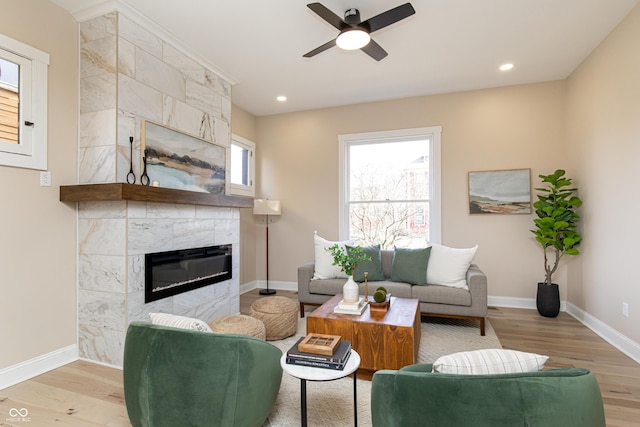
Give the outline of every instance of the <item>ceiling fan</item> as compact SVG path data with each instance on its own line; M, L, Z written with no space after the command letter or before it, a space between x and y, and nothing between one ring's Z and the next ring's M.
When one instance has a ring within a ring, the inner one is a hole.
M361 22L358 9L352 8L347 10L344 14L344 20L320 3L311 3L306 6L331 25L340 31L339 35L334 39L303 55L303 57L312 57L336 45L341 48L349 50L360 49L378 62L389 54L370 37L371 33L393 24L414 14L415 10L410 3L406 3Z

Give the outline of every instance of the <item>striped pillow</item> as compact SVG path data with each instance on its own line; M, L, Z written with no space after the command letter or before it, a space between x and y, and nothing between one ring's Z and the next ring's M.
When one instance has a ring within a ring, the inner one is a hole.
M149 315L153 324L178 328L191 330L195 330L203 332L212 332L212 331L208 324L201 320L193 318L187 317L164 313L150 313Z
M474 375L516 373L540 371L548 359L548 356L522 352L513 350L493 349L460 352L438 358L433 364L433 372L452 374L470 374Z

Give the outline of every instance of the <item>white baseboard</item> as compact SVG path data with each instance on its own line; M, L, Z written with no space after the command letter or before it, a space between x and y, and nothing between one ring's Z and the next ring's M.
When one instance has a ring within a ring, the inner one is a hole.
M488 306L513 308L530 309L537 309L536 304L535 298L522 298L508 297L492 296L488 296ZM566 311L566 302L561 300L560 311Z
M243 294L257 288L257 282L255 281L251 281L253 282L248 282L244 284L241 284L239 288L239 294Z
M511 308L532 309L536 309L535 299L525 298L504 297L496 296L488 296L488 307L504 307Z
M562 300L560 310L566 312L591 330L614 347L628 356L640 364L640 345L598 319L571 303ZM493 296L488 296L488 306L528 309L536 309L536 303L535 298L517 298Z
M37 357L6 368L0 370L0 390L4 389L69 363L78 360L79 356L78 344L74 344Z
M298 287L297 282L293 282L277 281L269 280L269 288L277 290L298 291ZM267 289L267 284L265 280L256 280L256 281L245 283L247 284L240 285L240 294L245 293L254 289Z
M585 311L571 303L567 303L567 313L574 317L606 341L631 358L638 363L640 363L640 345Z

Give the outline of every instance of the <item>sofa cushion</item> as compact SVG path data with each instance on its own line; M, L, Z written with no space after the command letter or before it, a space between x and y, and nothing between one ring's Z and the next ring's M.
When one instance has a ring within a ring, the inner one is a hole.
M478 247L477 245L471 248L459 249L433 244L431 250L426 276L427 284L436 285L448 286L457 288L468 289L466 278L467 271L472 262Z
M369 296L371 297L377 288L381 286L385 288L392 297L407 298L412 298L411 293L412 285L404 282L398 282L388 281L384 281L376 282L373 286L369 285ZM363 288L361 285L361 293L364 294Z
M347 275L343 272L339 266L333 264L333 256L325 249L337 244L344 249L346 245L353 245L354 241L350 240L346 241L329 241L315 234L314 235L315 261L314 274L312 280L322 279L343 278L347 279Z
M470 307L472 304L471 294L468 290L437 285L428 285L426 286L415 286L411 288L411 297L419 299L421 302Z
M334 295L343 293L343 286L347 279L325 279L323 280L313 280L309 282L309 292L313 294L326 295ZM408 298L412 298L412 286L406 283L398 282L384 281L375 282L375 285L369 284L369 296L371 297L374 291L380 286L384 286L393 297ZM360 283L359 286L360 294L364 296L365 292L364 283Z
M341 278L343 279L314 279L309 282L309 292L312 294L329 295L333 296L339 293L342 294L343 292L343 287L347 279Z
M438 358L433 364L434 372L452 374L471 374L475 375L498 374L504 374L541 371L549 356L546 356L512 350L496 349L487 349L455 353Z
M152 323L158 325L191 330L195 330L203 332L212 332L212 331L208 324L199 319L164 313L149 313L150 318Z
M371 261L360 261L353 275L356 282L364 282L364 272L368 272L368 281L380 281L385 279L382 271L381 258L380 245L359 247L363 249L365 256L369 257ZM347 245L346 247L348 253L354 247Z
M392 266L391 281L404 282L416 285L427 285L427 268L430 255L431 247L414 249L402 248L395 248Z
M393 250L389 250L381 249L381 257L382 271L384 275L387 280L391 278L392 267L394 252Z

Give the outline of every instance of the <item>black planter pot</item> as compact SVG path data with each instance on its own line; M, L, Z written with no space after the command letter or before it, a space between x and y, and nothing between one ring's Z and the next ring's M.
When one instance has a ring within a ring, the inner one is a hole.
M540 315L547 317L557 317L560 310L560 303L559 288L557 284L546 285L545 283L538 283L538 287L536 301L537 309Z

